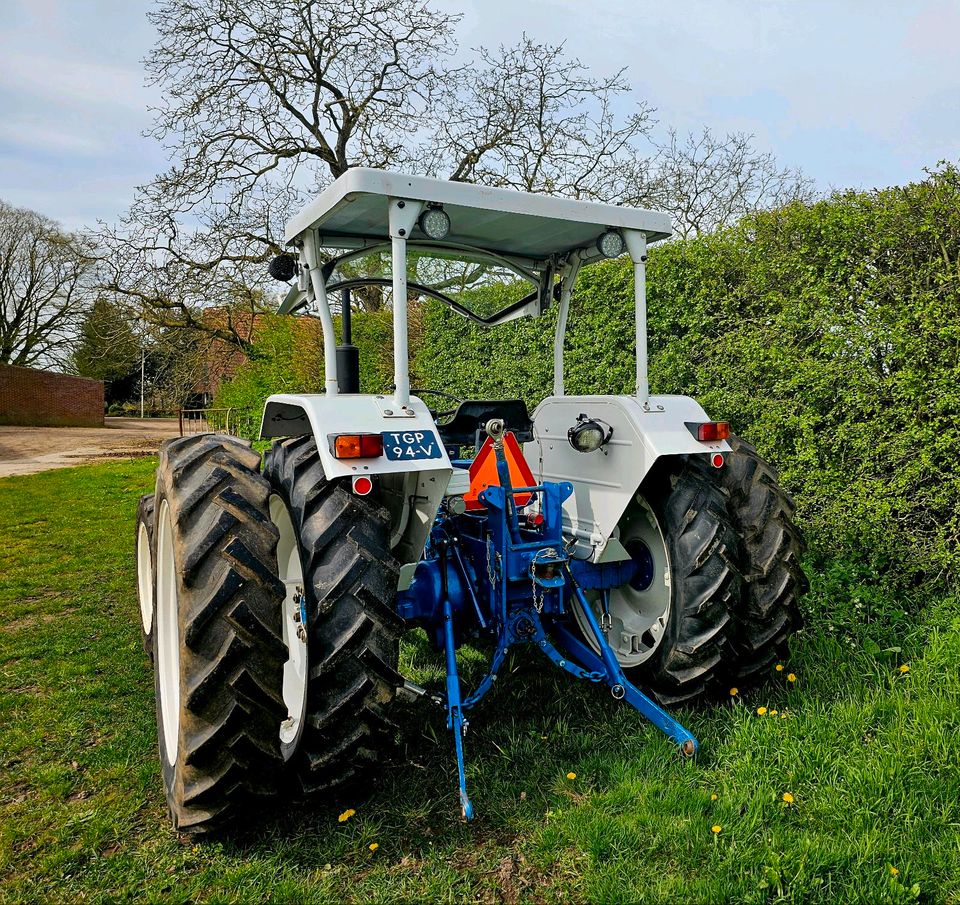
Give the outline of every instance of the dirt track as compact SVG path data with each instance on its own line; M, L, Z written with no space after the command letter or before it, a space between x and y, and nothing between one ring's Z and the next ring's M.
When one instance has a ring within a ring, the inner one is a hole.
M153 455L163 439L180 435L177 419L107 418L104 428L49 428L0 426L0 477L33 473L113 458L121 458Z

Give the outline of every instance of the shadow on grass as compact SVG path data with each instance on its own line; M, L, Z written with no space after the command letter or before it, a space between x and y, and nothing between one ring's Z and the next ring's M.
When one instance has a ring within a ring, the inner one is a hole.
M363 822L371 838L389 838L391 847L415 859L489 842L509 847L517 837L541 826L552 807L578 798L567 775L588 769L590 787L614 785L624 762L638 759L672 773L709 765L711 746L722 741L726 731L721 711L730 711L725 699L673 711L695 733L709 722L710 736L695 763L685 760L675 746L636 711L612 698L604 687L570 678L532 647L517 649L510 654L494 688L472 714L465 742L469 789L477 814L469 824L461 820L452 736L446 728L444 710L428 702L397 706L401 737L398 755L372 787L348 789L322 804L288 798L259 814L254 824L232 834L223 844L236 855L275 854L279 848L303 870L316 870L343 855L342 847L330 841L344 827L337 817L349 807L358 813L350 822ZM405 659L417 661L418 680L429 674L442 675L442 657L428 649L425 638L411 640ZM485 672L486 656L475 650L464 652L464 688L474 688Z

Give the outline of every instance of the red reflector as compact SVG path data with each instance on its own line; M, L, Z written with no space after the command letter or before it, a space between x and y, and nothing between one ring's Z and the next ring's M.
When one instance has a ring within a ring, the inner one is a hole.
M528 526L536 528L541 526L545 523L545 519L542 513L535 513L527 516L527 522Z
M707 442L719 441L728 439L730 435L730 426L728 422L708 422L697 425L697 440Z
M381 456L383 451L382 437L378 434L343 434L331 436L331 448L334 456L339 459L352 458L369 458Z
M716 468L721 468L724 464L724 456L720 453L714 453L711 457L711 461L712 465Z
M373 490L373 482L371 478L366 476L354 476L352 480L352 485L354 493L360 496L366 496Z

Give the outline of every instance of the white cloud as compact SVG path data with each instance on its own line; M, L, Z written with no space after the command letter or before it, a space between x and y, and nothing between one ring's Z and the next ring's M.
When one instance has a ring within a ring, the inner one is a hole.
M0 43L0 79L8 89L18 90L36 99L59 104L78 103L92 107L121 108L143 114L151 96L142 85L143 76L140 70L53 54L9 50L9 41Z
M0 143L7 145L16 150L40 151L49 154L58 154L88 156L97 156L108 150L109 145L100 134L74 132L64 126L56 125L38 118L22 118L0 121Z

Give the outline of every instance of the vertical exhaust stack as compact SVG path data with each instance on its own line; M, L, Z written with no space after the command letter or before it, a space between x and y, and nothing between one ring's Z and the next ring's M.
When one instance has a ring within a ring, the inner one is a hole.
M350 288L343 288L341 295L342 343L336 347L336 357L338 381L341 393L355 394L360 392L359 352L358 347L352 344L352 326L351 293Z

